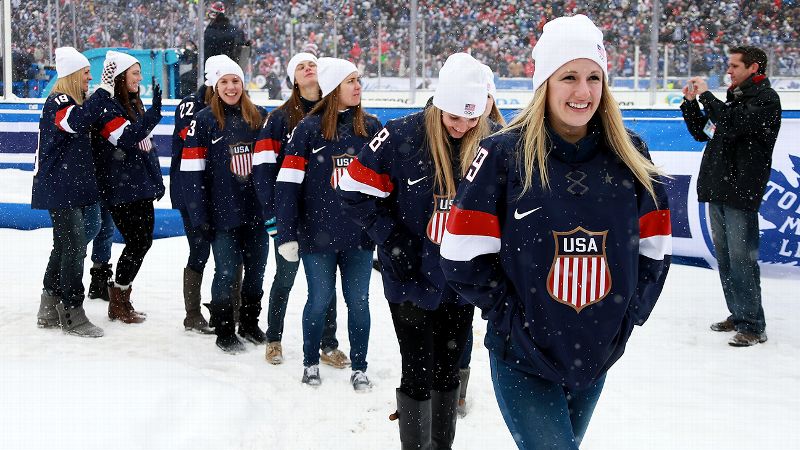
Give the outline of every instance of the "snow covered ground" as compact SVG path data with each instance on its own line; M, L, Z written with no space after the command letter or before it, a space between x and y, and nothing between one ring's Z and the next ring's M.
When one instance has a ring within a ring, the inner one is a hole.
M273 367L264 361L264 347L248 346L248 352L235 356L223 355L214 345L214 337L187 333L182 326L181 274L188 252L184 237L156 240L134 285L132 299L137 309L148 312L148 320L139 326L108 322L105 301L86 300L87 315L106 331L106 337L92 340L67 336L56 330L38 330L36 320L42 276L52 240L50 229L22 231L4 229L0 231L0 341L4 346L0 363L0 449L370 449L399 448L397 424L386 419L394 409L394 391L400 377L398 348L379 277L373 276L370 294L372 321L368 372L375 386L368 394L355 394L348 382L350 371L321 367L322 385L317 389L302 386L301 315L307 289L302 268L290 300L284 337L285 364ZM800 448L795 427L800 420L800 329L797 325L799 280L761 280L770 341L752 348L733 348L725 344L730 335L711 332L707 325L726 316L718 275L707 269L673 266L664 292L649 322L635 330L624 356L612 370L581 449L740 449L780 450ZM497 407L489 377L486 351L481 344L486 325L476 315L474 331L476 339L468 397L469 415L458 423L455 449L515 449ZM0 202L29 202L30 173L1 169ZM345 305L340 297L339 340L347 352ZM213 264L208 265L203 295L209 299ZM275 269L272 253L264 285L267 291ZM114 263L123 246L114 244Z

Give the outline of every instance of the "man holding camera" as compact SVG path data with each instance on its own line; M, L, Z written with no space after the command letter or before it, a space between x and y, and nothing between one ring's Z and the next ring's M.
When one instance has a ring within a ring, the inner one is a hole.
M712 330L722 332L737 332L729 341L730 346L746 347L767 341L765 320L762 306L758 260L759 235L758 212L770 173L772 154L781 123L781 108L779 96L770 86L770 82L766 76L767 57L763 50L749 46L730 48L727 74L732 78L725 103L718 99L709 91L706 83L701 77L692 77L683 89L684 99L681 110L689 131L697 141L708 142L704 151L697 182L698 202L708 202L712 236L723 290L730 316L725 320L711 325Z

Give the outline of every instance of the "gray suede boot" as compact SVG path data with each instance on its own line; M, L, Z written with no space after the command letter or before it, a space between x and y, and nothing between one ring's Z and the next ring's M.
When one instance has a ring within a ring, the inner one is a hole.
M183 274L183 291L186 314L186 316L183 322L184 326L187 331L195 331L204 334L212 334L215 332L209 326L201 311L201 286L203 274L186 267Z
M40 328L51 328L60 327L59 316L55 306L59 303L59 298L51 294L47 291L43 289L40 299L40 305L37 317L37 326Z
M457 404L459 396L459 387L445 392L431 390L431 432L432 448L435 450L451 450L455 435L456 430L457 408Z
M431 400L418 401L413 399L398 389L396 390L397 410L394 414L390 415L390 420L399 420L399 430L402 450L432 450L431 433Z
M62 326L64 333L82 337L90 337L94 338L104 336L104 330L92 324L88 319L82 306L64 309L63 304L59 303L56 307Z

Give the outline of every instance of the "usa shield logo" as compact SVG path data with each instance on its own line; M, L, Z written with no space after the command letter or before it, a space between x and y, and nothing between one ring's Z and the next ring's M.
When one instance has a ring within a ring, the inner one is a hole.
M332 158L333 163L333 167L331 179L331 185L334 189L337 187L340 180L344 175L349 165L355 157L353 155L345 154L334 156Z
M445 231L445 227L447 220L453 201L453 199L443 195L434 195L434 209L426 228L427 237L435 244L440 245Z
M547 280L547 286L548 292L552 298L559 302L570 306L579 312L584 308L599 302L607 296L611 288L612 280L607 261L605 250L607 231L593 232L580 227L567 232L553 232L555 243L555 256Z
M230 160L230 169L232 173L239 177L246 177L250 175L252 171L252 163L253 147L252 142L240 142L229 146Z

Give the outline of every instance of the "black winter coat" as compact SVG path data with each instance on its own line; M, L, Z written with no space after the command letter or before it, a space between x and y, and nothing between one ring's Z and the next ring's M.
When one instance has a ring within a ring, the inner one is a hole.
M697 100L685 100L680 107L689 131L697 141L708 142L703 155L697 182L698 201L720 203L745 211L758 211L769 178L773 151L781 123L781 107L779 95L770 87L770 81L764 75L753 75L738 87L728 91L726 103L721 101L708 91L698 97L704 108L702 113ZM709 120L717 127L710 139L704 130Z
M239 52L239 46L244 45L245 41L244 35L242 31L231 23L227 18L219 17L208 24L204 34L204 57L207 58L211 56L224 54L228 56L233 60L238 62Z

